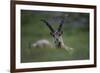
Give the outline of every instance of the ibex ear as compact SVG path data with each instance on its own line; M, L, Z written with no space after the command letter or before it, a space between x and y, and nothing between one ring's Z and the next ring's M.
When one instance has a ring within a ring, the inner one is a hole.
M63 33L63 31L60 31L59 35L60 37Z
M61 31L61 34L63 34L63 31Z
M51 31L50 34L51 36L55 36L54 35Z

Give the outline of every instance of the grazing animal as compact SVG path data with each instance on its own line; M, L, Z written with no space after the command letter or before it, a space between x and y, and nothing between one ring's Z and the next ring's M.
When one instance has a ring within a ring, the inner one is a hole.
M32 47L41 48L52 48L52 47L51 43L47 40L45 39L41 39L43 40L39 40L32 44Z
M67 47L64 43L62 36L63 33L62 28L64 21L64 20L61 21L59 26L58 29L54 30L50 24L45 20L42 19L41 21L43 21L47 26L50 30L50 34L53 38L54 42L56 48L63 48L69 52L70 53L72 53L73 49L74 48Z

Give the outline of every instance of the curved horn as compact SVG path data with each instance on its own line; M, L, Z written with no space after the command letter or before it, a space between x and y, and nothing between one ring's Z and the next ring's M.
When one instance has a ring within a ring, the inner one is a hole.
M45 20L41 19L41 21L43 21L49 28L53 33L54 31L50 24Z
M58 28L58 31L61 31L62 27L64 23L64 19L62 19Z

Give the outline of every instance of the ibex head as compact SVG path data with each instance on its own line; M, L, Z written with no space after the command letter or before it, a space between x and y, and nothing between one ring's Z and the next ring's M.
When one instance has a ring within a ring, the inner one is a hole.
M50 34L53 36L55 44L56 44L56 47L61 48L62 42L61 36L63 33L62 28L64 21L64 20L61 21L59 27L58 25L58 29L54 30L50 24L45 20L42 19L41 21L42 21L47 25L50 30Z

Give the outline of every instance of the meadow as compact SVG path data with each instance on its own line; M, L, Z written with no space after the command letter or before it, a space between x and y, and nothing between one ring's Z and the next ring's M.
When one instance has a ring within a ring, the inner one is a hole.
M87 13L83 13L61 12L42 11L37 11L25 10L21 10L21 62L25 63L28 62L42 62L53 61L57 61L74 60L84 60L89 59L89 14ZM65 49L59 48L37 48L31 47L31 44L38 40L42 39L46 39L53 43L53 40L50 34L50 31L46 25L42 22L41 23L41 19L46 19L53 27L55 29L57 28L60 22L61 18L62 18L65 17L65 21L62 29L63 31L63 39L65 44L69 47L75 48L74 49L72 54L69 54Z

